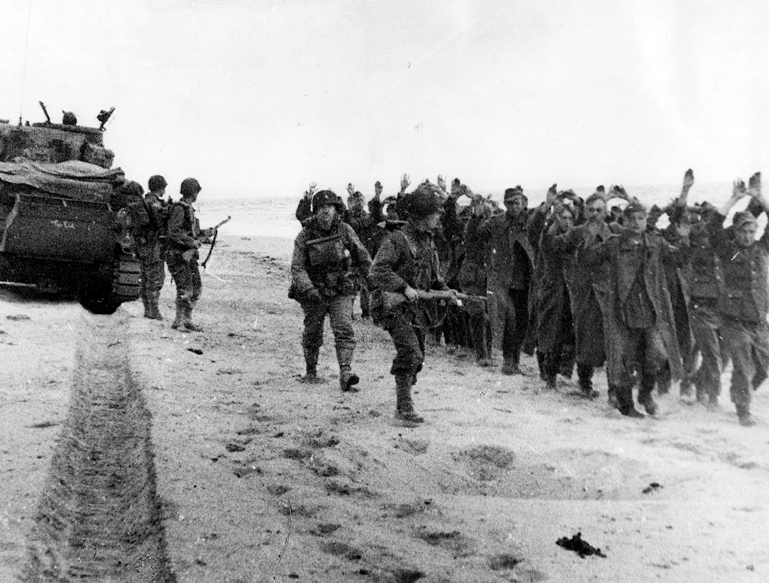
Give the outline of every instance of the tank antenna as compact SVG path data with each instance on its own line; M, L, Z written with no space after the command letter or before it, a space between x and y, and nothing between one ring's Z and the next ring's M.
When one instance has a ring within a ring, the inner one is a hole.
M19 126L23 125L22 124L22 116L24 96L25 89L26 71L28 47L30 23L31 17L31 7L33 1L29 0L28 5L28 16L26 33L25 44L22 79L21 97L19 121Z

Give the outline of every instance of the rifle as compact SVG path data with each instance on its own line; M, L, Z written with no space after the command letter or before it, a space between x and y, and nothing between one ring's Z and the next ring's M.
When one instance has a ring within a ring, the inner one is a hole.
M216 242L216 239L218 235L218 228L228 222L232 218L229 215L227 218L208 230L210 231L214 231L214 237L211 244L211 247L207 256L202 265L205 268L206 263L210 257ZM189 263L193 258L197 248L189 249L181 254L185 262Z
M433 290L431 291L417 290L418 300L432 300L447 301L461 307L463 301L473 300L486 302L486 296L473 296L450 290ZM383 291L382 294L384 307L387 312L396 306L409 301L404 293Z

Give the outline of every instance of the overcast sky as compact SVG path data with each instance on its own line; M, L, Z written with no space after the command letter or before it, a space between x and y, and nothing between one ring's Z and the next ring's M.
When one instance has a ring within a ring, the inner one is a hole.
M117 107L104 139L129 177L145 184L150 174L164 173L174 193L185 176L198 176L206 194L241 192L257 195L298 196L311 180L341 192L350 180L368 196L379 179L388 193L396 191L400 173L409 173L413 182L438 176L458 177L478 192L499 191L516 183L533 190L557 181L563 188L615 183L630 185L679 183L685 169L693 167L699 182L722 182L760 170L769 153L769 49L769 4L765 0L725 1L620 0L608 1L391 1L345 0L260 2L246 1L131 1L1 0L3 17L0 118L44 121L38 100L44 101L57 122L63 109L75 112L82 125L95 125L98 110Z

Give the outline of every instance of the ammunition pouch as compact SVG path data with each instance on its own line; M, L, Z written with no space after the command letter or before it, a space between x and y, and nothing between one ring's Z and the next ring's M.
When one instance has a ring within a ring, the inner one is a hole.
M369 308L373 323L378 326L384 327L388 313L384 304L384 293L381 289L376 288L370 289Z
M320 277L319 281L314 281L316 287L324 297L333 297L339 295L355 295L358 289L353 274L348 272L341 272L337 271L328 273Z
M333 236L324 237L307 241L306 246L308 254L309 264L312 268L316 268L328 265L342 263L346 258L344 243L340 235L331 235Z

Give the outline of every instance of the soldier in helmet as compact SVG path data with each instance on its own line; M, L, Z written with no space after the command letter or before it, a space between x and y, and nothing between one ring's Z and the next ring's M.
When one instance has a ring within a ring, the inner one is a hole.
M303 228L295 240L291 269L292 281L288 296L299 301L304 313L304 330L302 342L306 365L304 382L313 383L320 382L317 371L319 351L323 341L323 330L325 318L328 313L335 339L336 352L340 371L340 387L342 391L356 391L359 378L351 370L355 342L352 324L352 306L356 291L355 269L364 277L368 274L371 262L370 256L350 225L342 221L344 206L340 198L332 190L321 190L312 195L312 216L303 222Z
M201 245L200 238L213 235L214 229L200 230L192 205L197 199L201 186L195 178L187 178L182 181L180 189L181 200L171 205L168 219L166 260L177 289L176 308L176 317L171 327L181 332L200 331L203 329L192 323L192 313L201 293L202 285L198 262L198 249Z
M165 254L165 227L168 217L168 208L163 199L167 183L163 176L155 175L149 179L148 185L150 192L145 195L144 205L148 214L149 222L134 234L136 252L141 262L141 295L144 306L144 317L159 320L163 319L159 309L159 297L165 278L164 258Z
M423 364L425 344L425 331L417 312L418 290L449 290L440 276L438 260L433 240L433 233L440 221L442 204L436 193L436 186L426 182L402 199L402 205L408 216L408 223L401 230L393 232L381 245L374 260L368 281L376 293L372 293L372 316L391 336L396 349L396 355L390 371L395 378L396 390L396 418L409 424L420 423L425 420L414 411L411 395L411 389ZM384 292L395 292L405 295L407 302L385 306Z

